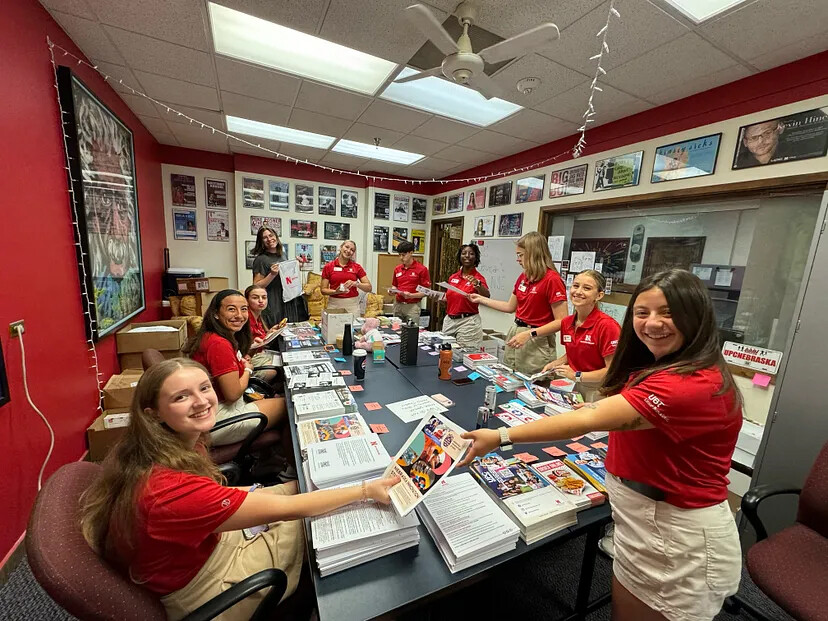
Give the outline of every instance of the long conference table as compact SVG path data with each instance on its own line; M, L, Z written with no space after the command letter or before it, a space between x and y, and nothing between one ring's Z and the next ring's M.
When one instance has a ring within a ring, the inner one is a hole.
M608 603L610 596L609 592L593 600L589 598L599 540L611 518L609 504L605 504L580 511L576 524L529 546L519 539L516 549L454 574L450 572L426 528L420 523L420 541L418 546L377 559L323 578L319 574L311 541L310 520L304 519L308 556L315 589L320 621L346 621L368 619L389 619L428 604L485 578L492 569L542 547L553 548L556 544L581 536L587 537L573 611L564 620L584 620L587 614ZM402 366L399 361L399 345L388 345L385 363L373 363L369 357L362 391L351 393L359 405L359 412L368 424L384 423L390 431L380 436L388 453L393 456L413 431L417 423L405 423L386 408L386 404L424 395L441 393L456 403L443 414L463 429L475 429L477 407L483 404L486 382L483 378L462 387L437 378L437 357L420 348L416 366ZM551 444L569 452L566 446L572 439L554 443L515 445L513 453L529 452L543 461L552 458L540 449ZM293 432L293 446L301 492L307 492L297 433ZM353 358L346 355L344 363L334 361L333 357L343 357L339 352L330 356L335 367L353 371ZM286 398L287 408L292 430L296 429L291 398ZM514 393L500 392L497 396L498 405L514 398ZM378 402L384 407L370 412L363 405L367 402ZM467 376L471 371L460 372L452 368L452 378ZM491 417L490 428L502 426L500 420ZM347 385L356 384L352 373L344 378Z

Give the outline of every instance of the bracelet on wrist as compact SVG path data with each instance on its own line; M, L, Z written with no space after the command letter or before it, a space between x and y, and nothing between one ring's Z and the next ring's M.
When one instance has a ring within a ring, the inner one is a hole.
M368 501L368 497L367 486L366 482L363 480L361 484L361 501L362 503L366 503Z

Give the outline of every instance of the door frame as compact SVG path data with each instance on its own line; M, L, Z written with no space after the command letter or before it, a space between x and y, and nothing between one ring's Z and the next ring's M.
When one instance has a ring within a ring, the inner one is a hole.
M433 277L437 272L439 261L439 253L442 245L443 229L444 225L457 225L464 227L465 216L461 215L460 216L451 218L442 218L431 222L429 253L429 265L428 263L429 274ZM437 310L440 303L429 297L426 302L426 307L429 311L431 319L430 328L432 330L436 329L436 324ZM433 288L435 283L431 283Z

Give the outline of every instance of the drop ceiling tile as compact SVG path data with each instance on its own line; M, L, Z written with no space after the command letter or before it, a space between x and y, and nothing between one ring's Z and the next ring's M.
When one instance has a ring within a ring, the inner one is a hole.
M347 91L316 83L309 80L303 80L295 103L296 107L303 109L349 120L356 120L371 102L372 98Z
M384 101L376 100L358 117L360 122L405 133L409 133L430 119L433 115Z
M477 164L497 159L497 155L456 145L452 145L435 154L439 158L449 161L469 165Z
M83 18L88 20L97 21L97 16L85 0L40 0L40 3L50 12L57 11Z
M398 148L395 143L405 135L402 133L361 123L354 123L342 137L346 139L373 145L375 138L381 138L380 146Z
M310 162L316 162L326 155L327 150L299 145L295 145L284 142L281 143L280 152L286 155L302 160L306 160Z
M139 33L151 37L204 51L209 51L206 29L206 16L203 11L204 3L199 0L180 0L156 2L128 0L107 0L102 2L93 0L94 9L102 23Z
M576 124L529 109L525 109L502 121L491 126L490 130L527 140L538 141L542 143L567 135L577 129Z
M412 133L421 137L452 143L462 140L480 131L479 127L468 125L440 117L435 116L416 128Z
M724 69L734 65L734 60L705 41L695 33L689 33L608 72L602 81L645 99L672 88L677 88L695 79Z
M88 58L94 58L120 65L125 65L124 59L109 39L99 23L57 11L52 11L51 15ZM61 52L56 50L57 62L61 60Z
M280 141L259 138L251 136L239 135L241 139L251 143L247 144L233 138L228 138L228 145L232 152L242 152L263 157L276 157L274 152L281 153L282 145Z
M507 155L530 149L539 143L487 130L484 130L458 143L461 146L476 149L500 156ZM495 159L493 155L490 159Z
M744 78L751 75L750 71L741 65L733 65L724 69L688 80L679 84L649 96L648 99L658 104L664 104L673 101Z
M618 66L665 43L680 37L688 32L687 27L649 2L638 0L634 2L617 3L621 18L611 18L606 42L611 52L604 55L603 68L608 70ZM610 3L605 2L562 31L558 42L537 51L542 55L592 77L595 72L596 62L588 59L601 50L601 40L594 35L605 25Z
M121 93L120 96L123 100L130 108L137 115L148 117L155 117L159 118L161 116L153 103L143 97L135 95Z
M290 107L236 94L231 92L221 91L221 98L224 114L269 123L281 126L287 126L291 111Z
M220 0L221 5L297 30L316 35L319 23L324 15L328 0L280 0L276 2L270 2L259 0Z
M432 170L445 172L456 168L461 165L460 163L443 159L437 157L431 156L426 158L425 158L417 163L411 165L411 167L421 163L424 168L427 168Z
M224 153L229 152L226 137L216 134L212 134L208 131L194 126L175 123L170 125L170 129L180 143L184 147Z
M594 94L593 103L596 113L595 118L596 126L610 121L637 113L652 107L650 103L632 96L602 82L600 86L603 90ZM537 110L580 125L583 121L590 94L590 85L591 81L587 81L566 92L551 98L534 107Z
M554 23L562 30L577 20L590 10L602 2L602 0L582 0L551 3L547 0L523 0L517 10L514 2L504 2L504 0L478 0L476 4L479 10L476 25L504 37L511 37L544 23L549 22ZM457 4L452 0L451 4Z
M448 146L446 143L421 137L411 134L405 136L393 144L394 148L426 155L432 155L437 152Z
M292 106L294 102L302 80L293 76L283 74L253 65L216 55L216 68L221 89L232 92L285 105Z
M124 57L131 68L207 86L215 86L216 80L210 55L200 51L108 26L103 27Z
M170 133L170 130L165 121L161 119L157 118L138 115L138 118L147 130L154 135L157 134Z
M140 71L134 71L135 75L148 94L158 100L171 105L180 104L215 110L220 109L216 90L217 89Z
M371 160L365 159L358 157L351 156L330 152L322 158L319 163L335 168L349 170L353 171L366 169L366 167Z
M774 45L773 49L759 56L749 59L750 64L762 71L803 58L824 51L828 45L828 30L819 34L801 39L789 45L778 47Z
M525 107L530 107L556 94L562 93L583 81L587 76L567 68L555 62L537 54L529 54L512 63L493 76L494 81L498 83L505 92L504 98ZM542 83L530 93L525 95L517 91L516 85L519 80L526 77L539 77Z
M351 126L351 122L341 119L304 110L294 108L291 114L288 126L293 128L335 137L341 137L344 133Z
M159 143L167 145L176 146L180 146L178 141L172 133L162 133L153 133L153 136Z
M400 175L401 171L406 167L402 165L394 163L384 162L377 160L371 160L365 164L364 169L361 169L362 172L369 172L382 173L386 175L394 175L392 176ZM396 226L405 226L405 223L397 223Z
M93 65L97 66L98 70L109 77L108 81L114 90L120 93L132 93L126 86L127 85L140 92L142 89L137 79L128 67L105 62L95 59L89 59ZM121 79L123 84L118 83Z
M175 110L196 120L194 122L201 122L218 129L226 129L223 116L220 112L180 105L176 105ZM162 119L169 123L177 123L190 124L189 119L174 112L167 112L165 108L156 106Z

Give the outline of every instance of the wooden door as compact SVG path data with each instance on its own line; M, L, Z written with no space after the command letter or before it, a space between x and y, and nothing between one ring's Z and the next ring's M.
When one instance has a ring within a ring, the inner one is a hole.
M432 222L429 268L433 288L439 289L435 283L447 281L448 277L459 269L457 261L457 253L462 243L463 225L463 217L458 218L443 219ZM428 299L427 304L431 317L430 330L438 330L442 325L442 321L445 314L445 303L439 303L432 299Z
M692 263L701 263L706 237L649 237L647 241L642 273L642 278L655 274L666 269L677 268L689 270Z

